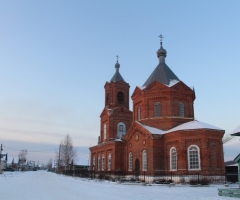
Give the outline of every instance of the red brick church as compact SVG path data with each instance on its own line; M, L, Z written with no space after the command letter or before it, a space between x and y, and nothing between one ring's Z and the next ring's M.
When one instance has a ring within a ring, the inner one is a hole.
M189 87L175 75L165 62L167 51L163 48L161 40L160 48L157 52L159 63L143 85L142 87L136 87L131 97L133 102L133 111L129 110L129 91L130 85L124 80L119 71L120 65L118 61L115 65L116 71L111 80L105 83L105 105L100 116L100 134L98 144L90 148L91 154L91 168L96 174L101 173L115 174L120 171L122 176L127 177L136 176L149 182L156 180L168 175L181 176L199 173L206 176L213 177L224 177L224 163L222 138L225 131L221 129L194 119L194 101L196 97L194 89Z

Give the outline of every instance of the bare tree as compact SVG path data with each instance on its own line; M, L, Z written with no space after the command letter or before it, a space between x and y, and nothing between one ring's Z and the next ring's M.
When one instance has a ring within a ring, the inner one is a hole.
M27 158L27 150L21 150L18 155L20 163L23 169L23 164L26 162Z
M227 143L229 141L234 137L228 134L224 134L224 137L222 139L223 144Z
M76 156L76 151L74 147L73 148L73 143L71 138L69 134L67 134L64 139L63 142L61 142L59 150L60 154L59 159L59 163L62 163L59 165L63 165L67 168L65 169L68 169L70 168L70 164L73 163L74 163Z
M52 170L52 161L53 163L52 158L50 158L47 164L47 168L48 170Z

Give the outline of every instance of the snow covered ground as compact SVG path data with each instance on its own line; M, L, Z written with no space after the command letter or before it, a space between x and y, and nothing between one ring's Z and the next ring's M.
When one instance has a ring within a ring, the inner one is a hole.
M237 198L223 197L219 197L218 194L217 188L222 187L222 185L206 187L194 187L177 185L173 187L163 186L153 186L131 185L118 184L116 183L105 181L100 182L95 180L88 180L80 178L68 177L44 171L38 171L36 172L4 172L4 174L0 174L0 199L23 200L33 199L36 200L80 200L133 200L157 200L161 199L165 200L181 200L185 199L189 200L198 199L209 199L213 200L218 199L227 199L229 200Z

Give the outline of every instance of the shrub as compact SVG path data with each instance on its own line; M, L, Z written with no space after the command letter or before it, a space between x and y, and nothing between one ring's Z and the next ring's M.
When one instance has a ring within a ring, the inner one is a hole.
M189 182L190 185L195 185L199 184L199 183L198 179L194 178L191 178Z
M181 184L185 184L186 183L185 178L180 178L180 182Z
M209 185L210 184L210 180L208 178L204 177L200 179L200 184L203 185Z

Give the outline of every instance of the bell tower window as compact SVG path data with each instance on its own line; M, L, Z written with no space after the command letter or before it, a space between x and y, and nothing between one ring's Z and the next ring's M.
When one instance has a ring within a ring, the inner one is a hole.
M123 91L122 93L121 91L117 93L117 100L119 104L123 104L124 100L124 96Z

